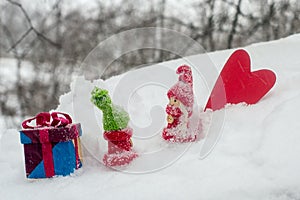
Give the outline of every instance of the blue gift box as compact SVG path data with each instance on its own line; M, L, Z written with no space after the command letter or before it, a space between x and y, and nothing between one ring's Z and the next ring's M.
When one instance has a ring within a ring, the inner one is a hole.
M26 174L27 178L49 178L55 176L64 176L69 175L82 166L81 151L80 137L82 134L81 124L68 124L67 126L61 127L48 127L29 129L25 129L20 132L20 136L21 142L24 147L25 162Z

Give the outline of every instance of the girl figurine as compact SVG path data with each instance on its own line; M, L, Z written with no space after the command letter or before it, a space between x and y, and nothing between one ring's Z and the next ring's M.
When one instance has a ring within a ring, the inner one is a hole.
M179 79L177 83L168 91L167 95L169 99L169 103L166 108L167 118L167 127L163 129L162 138L168 141L177 142L194 142L197 138L197 131L191 129L190 124L190 119L192 115L193 111L194 100L193 87L193 83L192 72L190 67L186 65L182 65L177 69L176 73L179 74Z

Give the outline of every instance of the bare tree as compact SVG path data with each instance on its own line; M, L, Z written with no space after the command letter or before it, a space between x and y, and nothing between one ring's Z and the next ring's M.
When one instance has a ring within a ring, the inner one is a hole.
M238 2L235 8L236 9L233 21L232 20L231 30L230 30L227 42L227 48L232 48L232 45L234 37L236 33L236 29L238 24L239 17L241 13L241 6L242 0L238 0Z

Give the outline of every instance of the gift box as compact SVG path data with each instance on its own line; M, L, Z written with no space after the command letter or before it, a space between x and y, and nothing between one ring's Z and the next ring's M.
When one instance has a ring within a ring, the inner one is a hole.
M26 120L22 123L23 128L20 132L20 140L24 147L25 163L26 174L27 178L49 178L55 176L64 176L69 175L82 166L80 138L82 134L81 124L73 124L71 119L68 114L54 112L56 113L41 113L32 119ZM27 125L34 119L36 122L36 126L31 126Z

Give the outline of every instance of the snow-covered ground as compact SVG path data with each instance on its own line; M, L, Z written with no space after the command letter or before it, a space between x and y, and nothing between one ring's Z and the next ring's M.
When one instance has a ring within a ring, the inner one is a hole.
M153 121L165 120L164 113L155 109L156 104L164 108L167 103L166 92L168 88L160 87L152 88L155 84L143 87L131 96L126 108L131 115L132 125L137 136L133 139L134 147L141 155L132 164L118 171L104 167L101 163L101 156L106 149L106 144L102 137L101 113L89 103L89 93L94 85L105 87L112 93L117 103L122 101L122 90L118 90L118 95L114 96L120 84L128 76L132 77L139 73L158 76L156 71L161 70L161 75L174 83L177 77L163 72L171 71L175 72L176 67L184 63L184 60L176 60L145 68L112 78L104 82L98 81L90 83L81 79L73 83L72 92L61 97L60 103L58 110L71 113L75 120L82 123L84 130L82 140L84 148L85 161L83 168L70 177L60 177L51 179L30 181L25 179L22 147L20 143L17 130L8 130L0 133L0 197L5 200L24 199L171 199L250 199L294 200L300 199L300 161L299 157L300 149L300 125L298 116L300 112L300 61L299 57L300 43L300 35L294 35L287 38L276 41L251 45L245 48L251 56L253 70L264 68L272 69L277 75L277 82L272 90L257 104L249 106L243 104L227 106L224 110L214 112L216 122L209 120L213 113L201 113L204 130L208 130L217 124L223 123L222 134L217 144L213 150L206 158L199 159L205 139L191 145L181 144L170 145L163 142L159 135L151 132L157 128L150 126ZM209 94L209 90L205 89L203 78L194 73L196 100L199 109L204 106ZM210 52L209 56L219 71L233 50ZM188 57L193 63L197 63L200 71L206 57L202 55ZM171 86L172 82L165 85ZM209 133L205 138L210 138Z

